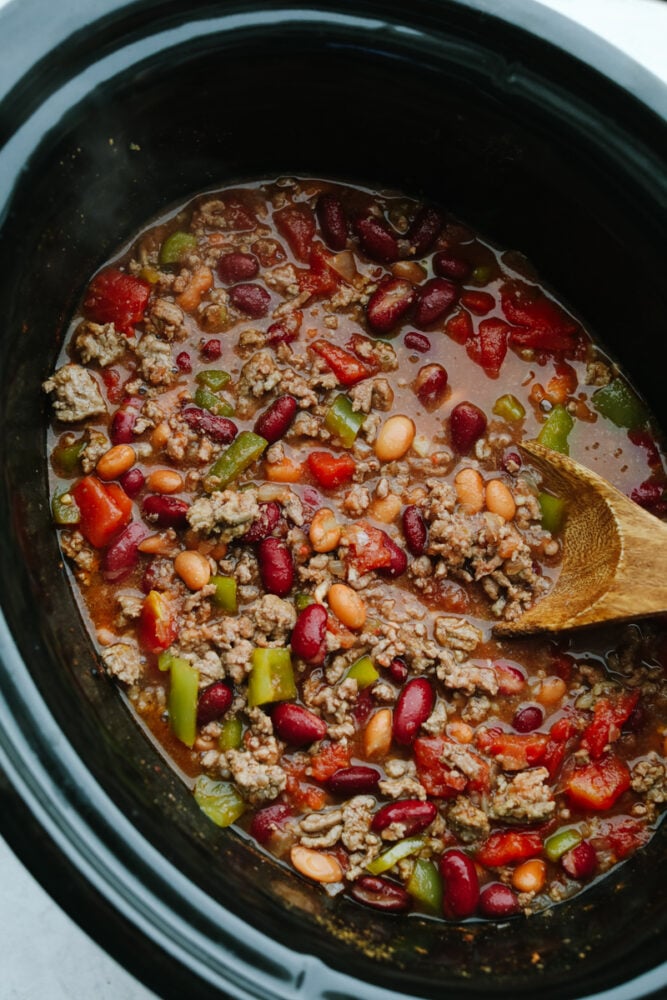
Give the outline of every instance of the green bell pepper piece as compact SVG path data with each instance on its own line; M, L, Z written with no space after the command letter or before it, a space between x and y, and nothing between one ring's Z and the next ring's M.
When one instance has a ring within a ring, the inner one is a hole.
M216 781L203 774L196 781L194 792L195 800L203 812L219 827L228 827L238 819L245 811L246 805L243 799L235 787L230 782Z
M195 391L194 400L195 404L202 409L205 409L217 416L221 416L228 417L234 415L234 407L227 401L222 399L208 388L200 385Z
M645 406L628 384L621 379L617 378L596 390L591 397L591 402L596 411L619 427L630 429L634 429L644 426L648 420L648 412Z
M169 665L170 673L170 686L168 700L168 707L170 726L175 736L188 747L192 747L196 738L196 721L199 685L199 672L186 660L172 655Z
M295 607L298 613L315 602L315 598L306 593L298 593L295 598Z
M221 750L237 749L242 744L243 726L240 718L235 717L230 719L226 719L221 723L219 739L219 746Z
M69 526L78 524L80 520L80 512L74 498L68 490L53 494L51 506L54 523L60 526Z
M295 699L297 694L289 648L254 648L251 659L252 667L248 682L248 703L250 707L281 701Z
M346 677L357 680L359 689L363 689L370 686L377 681L380 675L373 662L370 656L364 656L352 664L347 673Z
M236 614L238 610L237 595L237 582L235 578L216 575L210 578L210 583L216 587L213 597L215 604L223 610L231 614Z
M442 878L436 865L430 860L418 858L406 886L408 893L419 903L430 911L440 914L442 910L443 887Z
M268 440L250 431L242 431L222 453L211 468L209 475L209 480L213 481L212 489L223 489L242 474L249 466L261 456L268 445Z
M231 378L230 374L223 370L207 369L199 372L196 376L197 383L216 392L228 384Z
M478 265L473 270L470 277L470 282L478 286L483 286L489 283L493 276L493 270L492 266L487 264L488 265Z
M578 845L583 839L579 831L573 828L565 828L558 831L546 840L544 846L545 855L553 862L558 861L560 857L570 850Z
M52 453L52 458L55 464L64 472L69 475L74 474L80 458L86 444L85 436L69 445L57 446Z
M565 512L566 505L563 499L544 492L539 492L538 499L542 514L542 528L550 533L555 534L561 529Z
M393 867L399 861L420 850L424 845L424 837L410 837L397 842L367 865L365 869L373 875L379 875Z
M556 404L549 414L538 435L537 440L543 446L569 456L568 436L574 425L574 420L563 404Z
M159 253L159 261L161 265L169 265L177 263L188 253L193 252L197 246L197 238L192 234L181 231L175 231L168 236L161 245Z
M365 418L365 414L353 410L352 402L345 394L339 394L329 408L325 416L325 425L329 431L339 437L345 447L351 447L355 440Z
M505 394L497 399L493 407L494 414L509 422L515 422L525 418L525 409L521 402L513 394Z

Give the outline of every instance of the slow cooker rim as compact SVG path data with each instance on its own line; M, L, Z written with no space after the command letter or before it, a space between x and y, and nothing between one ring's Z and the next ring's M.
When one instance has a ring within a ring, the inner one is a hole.
M0 660L3 665L2 686L5 697L0 702L0 752L5 773L24 802L28 803L44 829L50 830L56 841L65 833L67 816L75 801L57 784L50 782L49 795L45 795L43 762L29 741L30 729L37 720L23 699L16 682L31 683L31 679L17 651L4 618L0 623ZM617 997L628 996L628 987L639 989L631 996L648 996L656 987L664 984L667 965L663 965L644 974L632 983L623 983ZM43 702L39 707L44 713L39 720L45 745L63 745L62 734L49 714L47 706ZM78 758L71 773L77 777L77 797L79 805L94 806L94 796L86 794L86 767ZM80 872L85 868L83 853L74 850L70 838L61 843L63 852ZM333 978L327 980L321 973L310 982L339 987L345 976L320 964ZM484 0L451 0L457 4L488 12L492 5ZM89 829L87 849L99 850L101 856L103 845ZM110 11L133 6L106 1L101 5ZM8 837L17 854L22 851L16 832ZM364 982L364 996L375 996L370 985ZM270 995L265 992L259 993L237 993L242 997ZM617 996L613 990L604 992L605 1000ZM518 17L520 4L512 3L512 12ZM39 701L39 693L34 687L30 695ZM138 873L135 868L126 873L131 879ZM310 974L299 983L299 993L303 988L303 981L310 981ZM108 878L117 883L117 876L110 872ZM113 887L110 880L103 883L108 890ZM13 0L9 8L15 8L19 0ZM661 89L667 99L667 86ZM376 995L388 997L385 990ZM359 983L355 981L356 991L359 996ZM37 787L41 788L41 795L34 792ZM0 11L0 27L4 13ZM318 963L316 959L309 959L309 963ZM275 941L271 947L280 948Z

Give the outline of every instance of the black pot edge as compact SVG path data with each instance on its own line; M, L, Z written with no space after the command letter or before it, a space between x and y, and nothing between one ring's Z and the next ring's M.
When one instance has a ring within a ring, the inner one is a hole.
M10 784L0 782L3 798L11 798L4 831L12 849L56 900L97 941L144 982L165 997L180 995L185 986L192 996L211 996L211 983L206 976L193 979L196 974L173 961L152 925L153 940L144 950L137 948L137 930L148 933L136 913L112 906L109 901L122 890L127 900L141 883L136 857L121 871L126 881L100 863L93 869L99 878L91 880L90 857L102 858L108 849L79 813L77 820L82 843L73 838L70 823L72 811L92 803L77 801L67 783L48 773L43 764L53 746L65 742L44 704L39 741L29 743L35 718L25 704L22 715L17 686L12 691L5 689L7 700L0 699L0 760ZM548 23L550 41L591 65L658 113L667 118L667 87L655 76L586 29L546 7L529 13L522 0L506 0L501 18L542 36ZM289 995L315 997L307 983L323 995L334 985L336 998L360 997L360 983L326 969L317 959L308 959ZM620 986L590 996L587 1000L627 1000L663 996L667 977L667 965L661 965ZM51 22L49 52L74 27L79 28L84 10L89 23L120 6L115 0L96 0L92 4L74 0L59 23ZM19 658L3 619L0 623L0 659L11 668L13 681L32 682ZM0 14L0 35L24 25L30 16L30 0L12 0ZM447 0L497 17L491 0ZM251 992L245 992L243 971L238 967L241 993L234 989L234 998L270 997L259 983ZM9 62L9 72L0 73L0 96L21 79L10 80L17 61ZM399 997L363 984L364 997ZM77 760L83 785L75 790L85 800L84 764ZM153 977L157 957L151 948L160 950L159 983ZM110 925L126 938L110 942ZM173 971L172 988L165 992L164 981ZM129 961L127 943L136 951ZM285 949L287 959L292 963L295 955ZM45 848L44 831L50 840ZM107 912L100 916L100 903ZM275 951L276 942L266 942ZM350 993L340 992L350 984ZM239 961L232 950L229 958Z

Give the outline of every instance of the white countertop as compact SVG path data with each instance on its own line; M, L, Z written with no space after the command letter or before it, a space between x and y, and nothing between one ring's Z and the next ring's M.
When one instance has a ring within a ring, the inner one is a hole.
M0 839L0 926L3 932L0 962L0 996L5 1000L154 1000L156 996L139 983L92 941L50 898ZM527 7L539 2L560 12L594 31L667 81L667 5L660 0L525 0Z

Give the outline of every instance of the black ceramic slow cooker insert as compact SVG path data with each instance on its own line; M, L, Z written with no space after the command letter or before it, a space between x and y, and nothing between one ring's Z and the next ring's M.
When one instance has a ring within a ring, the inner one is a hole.
M48 891L99 942L162 996L351 1000L355 998L584 998L603 992L608 1000L665 995L667 914L664 826L647 848L577 898L527 920L444 925L427 919L383 916L340 897L334 900L258 853L246 840L211 824L133 721L116 689L99 668L61 564L50 520L45 445L47 414L41 383L53 367L69 317L91 273L151 216L207 187L288 174L326 176L432 198L504 246L520 248L621 362L667 427L663 366L656 363L667 315L664 238L667 219L667 89L600 41L538 4L474 0L414 0L408 5L375 2L285 3L77 0L58 10L38 0L12 0L0 14L0 284L1 288L0 491L0 750L3 835Z

